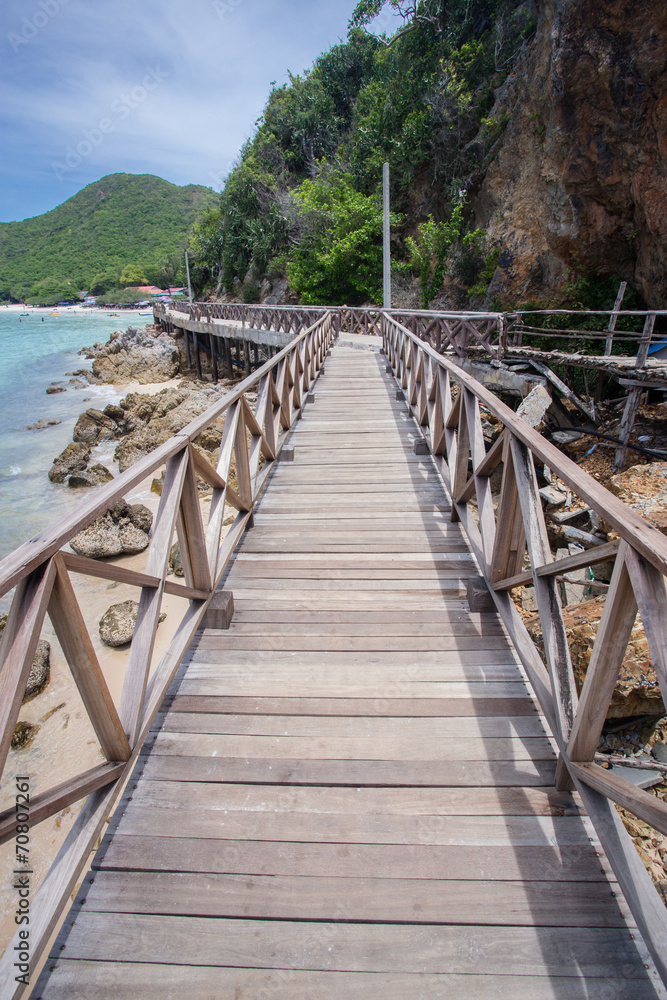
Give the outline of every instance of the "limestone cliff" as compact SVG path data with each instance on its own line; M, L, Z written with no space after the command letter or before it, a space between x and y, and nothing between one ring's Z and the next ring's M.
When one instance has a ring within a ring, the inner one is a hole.
M637 288L649 306L667 305L667 4L649 0L539 0L536 35L497 97L494 118L510 117L498 151L475 198L476 220L502 248L499 262L488 295L515 301L551 295L575 273L589 272L626 279Z

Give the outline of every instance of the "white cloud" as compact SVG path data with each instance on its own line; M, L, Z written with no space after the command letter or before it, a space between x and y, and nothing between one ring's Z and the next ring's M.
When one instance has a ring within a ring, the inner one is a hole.
M4 47L1 72L4 90L0 116L6 151L2 169L0 219L23 218L52 208L89 182L114 171L155 173L177 183L217 184L233 163L244 141L251 135L268 96L271 81L285 82L288 70L301 73L323 51L344 37L355 0L294 0L289 4L274 0L118 0L45 0L32 2L5 0L0 17L0 48ZM107 117L115 126L73 172L59 182L50 166ZM122 115L123 96L140 86L148 68L158 68L165 77ZM31 35L28 41L15 42L25 34Z

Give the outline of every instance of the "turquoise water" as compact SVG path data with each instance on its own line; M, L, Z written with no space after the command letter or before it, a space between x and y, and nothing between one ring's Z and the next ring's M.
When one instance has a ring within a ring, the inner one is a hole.
M142 325L151 320L130 315L111 317L103 314L71 313L49 315L39 310L30 310L27 318L0 308L0 558L71 509L82 497L67 487L50 483L47 474L54 458L72 439L72 430L79 414L88 407L102 408L108 401L117 401L122 394L112 386L72 386L67 372L91 366L78 352L96 342L106 342L111 332L129 325ZM62 420L61 424L38 431L24 428L43 417ZM47 396L45 390L53 381L67 387L65 392Z

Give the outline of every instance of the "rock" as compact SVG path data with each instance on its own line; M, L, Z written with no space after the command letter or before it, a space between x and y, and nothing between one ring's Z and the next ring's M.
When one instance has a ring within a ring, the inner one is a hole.
M110 481L114 478L110 471L104 466L98 463L81 473L75 473L69 476L67 482L68 487L75 488L92 487L97 486Z
M108 558L123 554L135 554L145 550L149 543L149 531L152 524L152 513L142 505L129 506L120 501L95 520L90 526L70 540L70 546L77 554L97 559Z
M22 703L32 700L46 687L50 680L50 654L51 648L48 641L39 639L36 650L28 677ZM3 613L0 617L0 637L4 631L7 621L7 615Z
M11 742L11 749L18 750L26 749L32 742L39 729L37 725L22 721L19 721L15 727Z
M667 764L667 744L663 742L657 742L652 746L651 752L654 758L661 763Z
M163 470L159 478L155 478L152 480L150 489L152 493L154 493L159 496L161 496L163 490L165 478L165 474Z
M285 278L275 282L262 298L261 290L265 287L263 284L260 290L260 300L263 304L272 305L281 304L285 296L289 289L289 281Z
M51 469L48 474L48 478L55 483L63 483L68 476L76 472L81 472L86 469L91 453L89 445L79 442L73 442L67 446L54 461Z
M73 431L73 440L93 446L101 441L114 439L118 432L118 428L114 420L99 410L91 408L80 415Z
M45 429L51 426L55 426L61 424L61 420L53 418L41 418L33 424L25 426L24 430L40 430Z
M639 715L651 715L660 716L666 713L643 626L639 618L634 625L607 717L616 718ZM577 605L563 608L563 615L577 689L581 691L603 609L605 598L601 596ZM539 616L525 621L529 633L542 651L542 636Z
M181 382L178 386L165 389L154 395L129 393L121 403L126 417L122 423L123 432L114 455L122 472L170 438L219 399L219 391L194 385L190 382ZM211 454L219 447L221 438L221 427L215 423L197 439L197 444L210 454L205 457L215 466L215 457Z
M532 427L540 432L545 427L546 414L552 403L552 398L545 386L539 384L534 386L518 407L516 413Z
M114 647L121 646L131 641L136 623L138 608L138 602L129 600L122 603L111 606L105 613L99 623L99 634L102 641L107 645Z
M112 404L107 404L104 409L103 414L107 417L117 422L125 419L125 410L120 405Z
M628 505L634 508L638 513L667 536L667 462L654 462L647 465L632 466L625 471L611 477L607 485L608 489ZM607 531L612 526L605 526Z
M132 599L110 607L99 622L99 634L102 642L111 647L117 647L125 645L131 641L135 628L139 604ZM159 624L166 619L166 614L162 613L158 620Z
M521 599L523 612L528 613L533 613L537 611L537 603L534 586L526 586L521 589Z
M536 33L498 93L489 119L507 124L475 201L476 220L501 248L500 260L486 297L515 302L551 293L571 280L571 271L628 279L650 307L663 304L667 290L667 246L663 237L667 227L667 147L664 140L667 115L667 79L659 53L664 51L667 35L663 4L640 0L629 17L626 0L609 0L603 6L570 0L543 0L539 5Z
M56 394L61 393L66 391L65 387L56 384L52 384L45 390L46 394Z
M29 674L23 699L23 703L31 700L43 691L50 680L50 655L51 647L47 640L40 639L38 643L32 665Z
M123 554L137 554L145 550L149 541L147 533L130 523L131 524L119 524L118 529Z
M567 499L567 494L563 492L554 486L547 486L540 489L539 493L542 499L549 505L557 507L564 505Z
M659 784L663 781L664 776L662 772L657 770L638 769L631 766L627 766L615 764L609 768L618 776L624 778L629 781L637 787L647 789ZM645 755L641 755L635 759L644 762L651 760Z
M170 550L169 565L171 571L176 577L184 577L184 570L183 568L179 544L175 543Z
M129 506L130 512L129 517L133 525L138 529L148 534L151 529L153 521L153 514L144 504L135 504Z
M92 364L93 375L102 381L108 383L118 383L134 381L144 384L167 381L177 375L180 370L178 351L172 338L161 330L129 327L126 331L115 334L107 345L97 351Z

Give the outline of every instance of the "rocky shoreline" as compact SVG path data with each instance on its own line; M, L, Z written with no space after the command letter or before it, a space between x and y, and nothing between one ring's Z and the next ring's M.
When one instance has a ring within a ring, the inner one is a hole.
M117 385L135 383L155 389L160 383L172 383L160 391L131 392L117 404L109 404L102 410L90 408L80 414L73 431L72 442L55 458L48 476L53 483L63 483L72 488L92 487L111 480L114 473L94 459L94 448L105 443L117 441L114 457L120 474L170 438L215 402L231 383L221 382L214 387L186 377L172 384L184 372L179 351L173 338L154 327L140 328L129 327L126 331L115 331L107 344L96 344L82 352L92 363L92 372L86 374L91 382ZM213 428L203 433L195 444L205 452L209 462L220 443L221 430Z
M109 482L171 437L220 398L232 383L222 382L212 386L183 376L184 364L174 338L153 326L138 328L130 326L125 330L112 333L107 343L97 343L81 352L92 364L92 370L80 369L70 374L91 384L127 385L132 390L117 403L110 403L102 410L90 408L80 414L73 429L72 440L53 461L48 477L53 484L83 491ZM70 541L70 547L76 554L94 559L137 556L148 548L154 513L143 503L129 503L119 500ZM121 605L112 605L100 618L100 639L105 645L123 648L131 639L137 612L124 607L135 602L127 601ZM40 641L24 702L36 697L49 683L49 643ZM210 463L215 464L222 434L222 425L204 431L194 444ZM15 749L28 746L37 731L27 723L20 722L15 735ZM182 576L179 553L174 545L169 571ZM41 418L28 426L32 430L42 430L58 421ZM123 627L110 630L109 622L119 618L114 608L123 608ZM161 492L162 480L158 478L147 484L154 495ZM106 453L114 442L113 460L100 461L99 452ZM201 481L200 490L202 496L211 490ZM134 391L135 386L146 386L146 392ZM91 583L100 592L104 586ZM0 633L5 621L0 619Z

